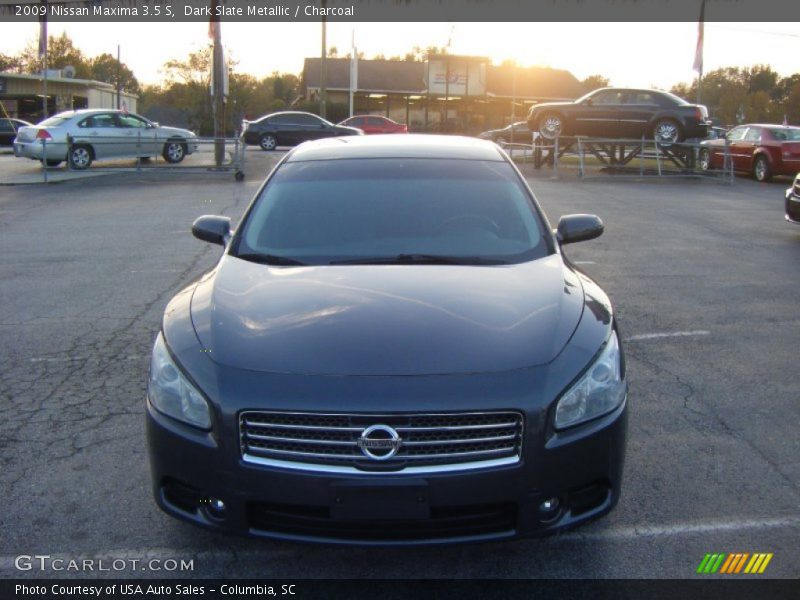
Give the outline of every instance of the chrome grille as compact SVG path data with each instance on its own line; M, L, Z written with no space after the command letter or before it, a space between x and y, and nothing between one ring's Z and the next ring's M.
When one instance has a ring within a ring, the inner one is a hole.
M240 414L240 437L242 457L244 462L304 470L346 473L410 473L443 472L508 465L520 462L524 418L517 412L447 413L437 414L332 414L247 411ZM362 450L360 439L368 427L380 425L381 432L367 434L368 441L393 445L391 451L388 447L375 450ZM399 440L390 441L391 435L392 431ZM370 452L380 457L370 456Z

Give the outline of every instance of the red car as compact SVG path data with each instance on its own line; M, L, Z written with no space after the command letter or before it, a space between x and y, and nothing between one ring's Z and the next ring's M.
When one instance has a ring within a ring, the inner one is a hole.
M752 173L757 181L767 181L774 175L783 175L794 176L800 169L800 127L764 124L748 124L734 127L721 139L702 141L699 158L700 166L703 170L724 168L725 147L727 142L734 170Z
M408 129L407 125L398 123L392 120L382 116L370 115L357 115L349 118L339 123L340 126L354 127L362 130L366 134L408 133Z

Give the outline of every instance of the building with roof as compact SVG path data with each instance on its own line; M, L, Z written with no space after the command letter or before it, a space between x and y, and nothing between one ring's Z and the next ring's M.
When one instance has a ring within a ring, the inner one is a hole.
M487 57L432 55L425 61L369 60L359 59L356 63L354 82L354 114L379 114L408 125L411 131L454 131L473 133L486 129L504 126L512 121L524 119L530 106L538 102L573 99L585 93L580 83L569 71L540 67L519 67L512 64L492 65ZM324 62L328 107L339 106L338 111L327 110L332 118L339 119L342 105L348 105L351 83L351 60L347 58L326 58ZM322 58L305 58L302 80L305 102L313 102L319 99L322 76Z
M96 81L66 77L64 71L48 71L47 86L47 114L50 115L67 110L87 108L117 108L117 91L112 84ZM34 122L40 121L43 117L44 78L42 74L24 74L0 72L0 116L7 116ZM137 110L137 96L123 92L119 95L119 107L125 106L131 113Z

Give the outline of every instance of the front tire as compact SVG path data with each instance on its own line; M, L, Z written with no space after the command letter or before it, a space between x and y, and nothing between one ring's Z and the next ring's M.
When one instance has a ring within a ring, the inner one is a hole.
M653 131L653 139L662 144L667 144L676 143L682 141L682 134L680 126L677 122L672 119L660 119L654 124Z
M551 140L564 134L564 125L563 118L559 115L555 113L546 113L540 118L538 126L538 131L543 138Z
M259 145L261 149L267 151L271 151L275 149L277 145L277 140L275 136L271 134L263 134L259 139Z
M772 176L769 163L765 155L760 155L755 158L753 169L753 174L755 179L760 182L766 182L770 180Z
M711 163L710 152L708 149L704 148L700 150L699 157L699 166L702 171L709 171L713 168Z
M178 141L170 141L165 144L163 149L162 156L168 163L175 164L182 162L186 155L186 144Z
M93 153L91 147L87 145L80 144L72 147L69 153L69 161L72 168L78 170L83 170L88 168L93 162Z

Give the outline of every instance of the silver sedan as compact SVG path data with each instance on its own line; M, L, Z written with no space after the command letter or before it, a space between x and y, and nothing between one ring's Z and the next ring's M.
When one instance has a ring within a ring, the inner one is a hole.
M56 166L66 160L75 169L89 168L93 161L107 158L146 157L162 156L168 163L180 163L186 155L197 151L196 135L189 130L162 126L138 115L119 110L105 109L85 109L60 113L32 126L20 128L13 143L15 155L45 162L49 166Z

